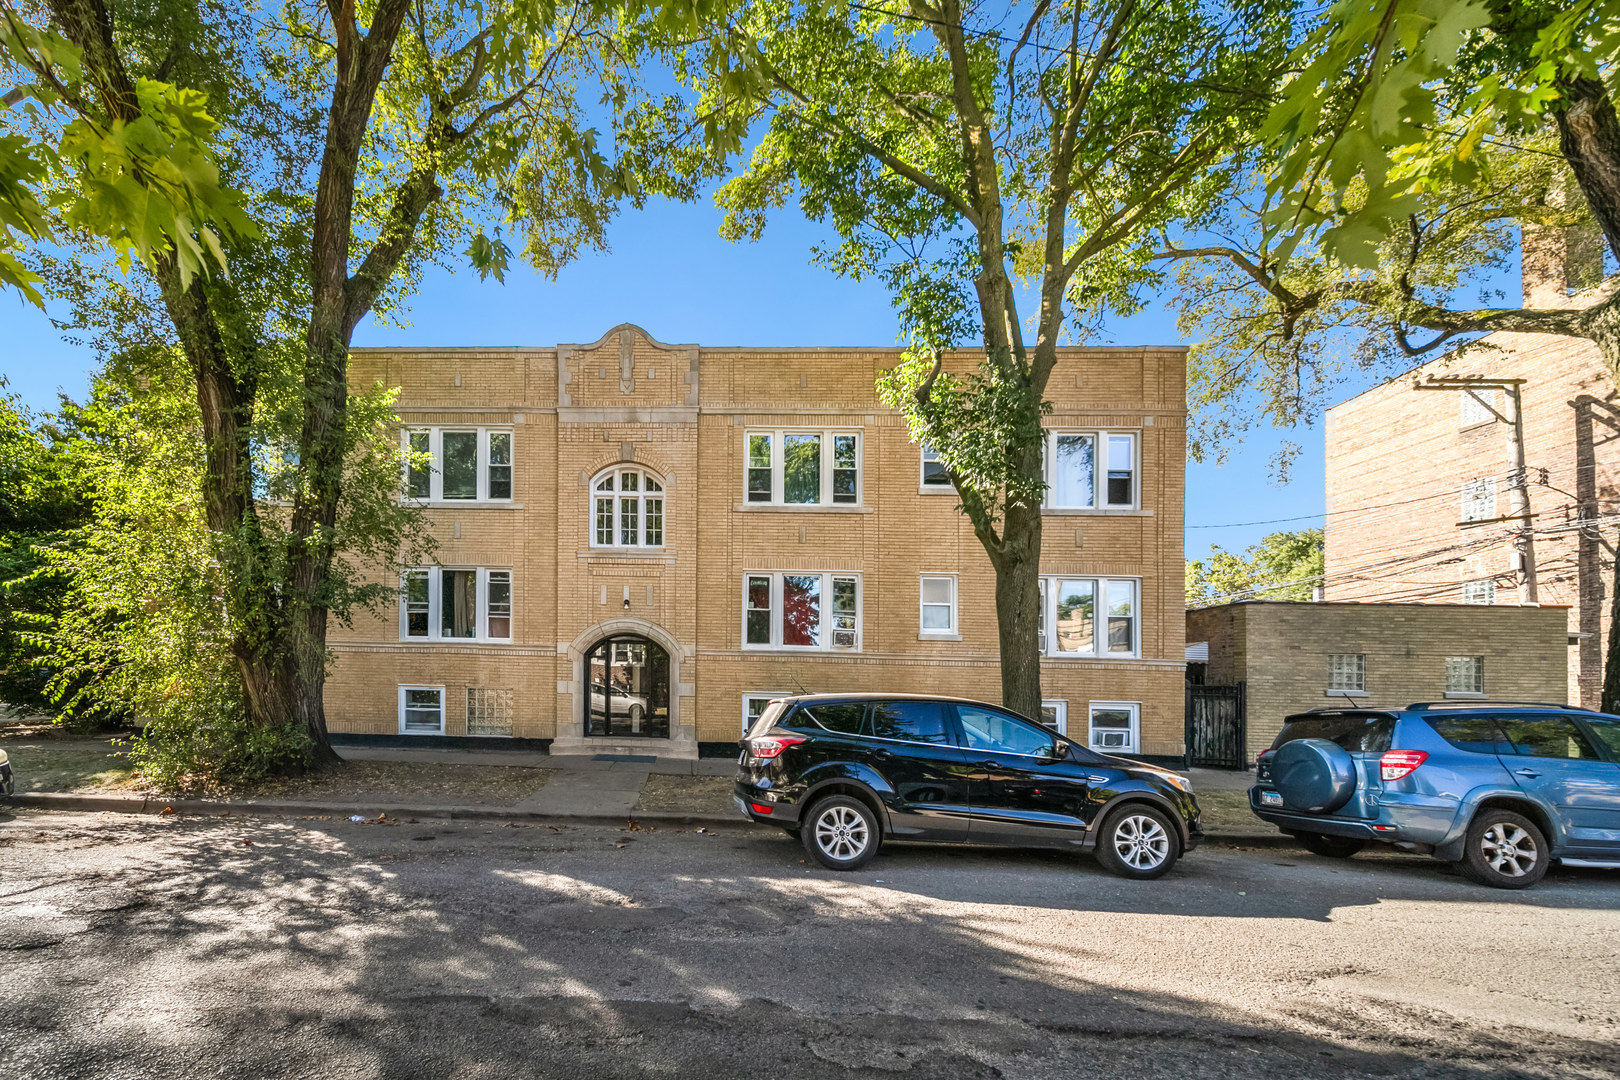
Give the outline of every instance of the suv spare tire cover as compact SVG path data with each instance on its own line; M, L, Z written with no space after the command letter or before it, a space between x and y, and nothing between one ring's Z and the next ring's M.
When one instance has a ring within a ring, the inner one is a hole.
M1288 742L1276 751L1271 764L1272 782L1290 809L1314 813L1326 813L1340 808L1351 798L1356 786L1355 761L1347 751L1331 741L1320 739L1301 739Z

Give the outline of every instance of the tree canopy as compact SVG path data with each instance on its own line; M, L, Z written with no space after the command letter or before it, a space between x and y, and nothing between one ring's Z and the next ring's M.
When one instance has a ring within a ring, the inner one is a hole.
M1187 561L1186 568L1186 602L1189 607L1194 607L1253 600L1308 601L1322 581L1325 562L1324 530L1313 529L1294 532L1278 532L1269 534L1240 554L1227 551L1219 545L1212 545L1209 554L1201 559Z
M833 273L882 281L893 297L910 351L878 384L883 398L906 415L913 437L936 451L996 572L1004 703L1038 715L1038 572L1042 491L1041 428L1046 389L1062 343L1083 341L1106 314L1137 311L1160 230L1210 220L1251 149L1287 56L1293 6L1272 0L1219 3L1065 0L1012 10L958 0L820 5L778 0L743 0L717 15L717 28L680 68L697 94L696 115L757 116L765 127L742 172L719 191L729 237L757 238L773 211L795 197L806 216L831 226L836 239L813 256ZM957 349L981 346L982 361Z

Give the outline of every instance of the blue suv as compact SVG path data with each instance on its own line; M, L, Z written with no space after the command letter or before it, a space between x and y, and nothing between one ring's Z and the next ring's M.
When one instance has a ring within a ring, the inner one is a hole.
M1253 813L1296 837L1310 852L1327 857L1348 858L1373 840L1452 862L1471 880L1501 888L1524 888L1539 882L1555 857L1565 865L1620 866L1620 717L1556 705L1468 701L1412 704L1400 709L1320 709L1288 717L1272 747L1261 754L1250 798Z

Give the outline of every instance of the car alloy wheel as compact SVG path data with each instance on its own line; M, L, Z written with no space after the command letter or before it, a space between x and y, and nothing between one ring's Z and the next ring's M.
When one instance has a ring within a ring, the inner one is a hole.
M1121 876L1144 880L1162 877L1175 863L1179 854L1179 838L1173 834L1170 819L1159 809L1139 803L1131 803L1116 810L1103 821L1096 843L1096 856L1105 868Z
M868 862L876 852L880 839L877 821L870 808L860 801L847 795L834 795L816 802L810 809L801 832L800 839L808 853L824 866L837 870L854 870Z
M1545 876L1550 863L1549 845L1540 827L1523 815L1502 808L1490 808L1477 814L1467 830L1463 858L1457 867L1465 876L1478 883L1503 889L1521 889L1536 884Z
M1157 868L1168 856L1170 841L1167 833L1159 822L1144 814L1134 814L1121 820L1114 831L1111 842L1121 861L1137 871L1150 871Z
M870 839L869 830L861 816L848 807L839 806L827 809L816 819L815 832L816 843L829 857L840 862L849 862L863 853Z
M1484 832L1481 839L1481 849L1485 862L1496 872L1508 877L1519 877L1532 873L1539 858L1539 852L1534 838L1525 830L1510 822L1498 822L1490 825Z

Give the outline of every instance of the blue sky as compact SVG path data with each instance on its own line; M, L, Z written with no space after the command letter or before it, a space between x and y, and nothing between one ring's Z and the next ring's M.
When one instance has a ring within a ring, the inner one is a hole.
M361 325L356 345L532 345L591 341L619 322L636 322L661 340L709 345L889 345L895 342L896 319L881 284L843 281L809 264L808 250L827 233L788 210L778 215L759 244L731 244L717 237L719 214L707 201L688 205L660 203L621 216L611 229L612 253L590 256L564 270L556 284L516 266L503 286L470 273L431 272L412 304L409 327ZM1217 526L1320 514L1324 505L1321 427L1281 435L1258 432L1222 465L1189 465L1187 479L1187 554L1205 555L1211 542L1238 549L1277 529L1319 526L1320 519L1240 527ZM0 365L14 392L36 412L54 407L57 389L82 396L95 358L89 351L65 342L46 317L8 291L0 296L6 351ZM1111 344L1180 343L1171 311L1152 308L1111 328ZM1269 483L1269 459L1284 436L1304 446L1286 486Z

